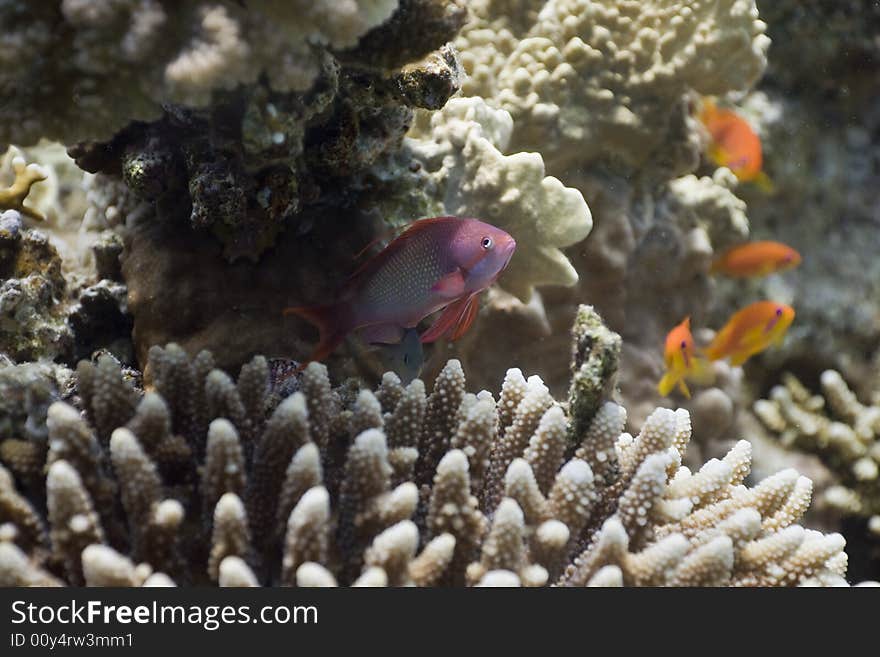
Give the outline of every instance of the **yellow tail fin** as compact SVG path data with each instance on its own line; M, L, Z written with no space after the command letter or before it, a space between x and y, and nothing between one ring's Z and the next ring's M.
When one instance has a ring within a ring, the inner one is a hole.
M775 187L771 179L767 176L765 172L761 171L752 181L763 193L771 194L775 192Z

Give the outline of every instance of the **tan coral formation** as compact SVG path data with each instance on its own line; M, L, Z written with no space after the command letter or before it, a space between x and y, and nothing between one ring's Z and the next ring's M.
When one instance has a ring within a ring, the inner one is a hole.
M684 96L691 90L701 94L718 94L751 86L764 70L769 42L753 0L697 1L567 0L515 3L484 0L474 3L473 18L456 43L467 54L462 60L473 81L467 91L494 100L514 117L513 147L540 150L554 173L569 165L588 165L598 159L620 160L628 168L644 169L647 161L669 159L681 138L682 126L689 118ZM498 35L497 49L489 56L484 45L488 31ZM683 173L681 157L674 171Z
M172 102L204 107L213 94L255 81L263 74L277 91L304 91L319 73L322 50L353 48L363 34L386 21L398 7L398 0L344 0L336 2L284 2L260 0L246 4L205 0L134 0L92 2L80 0L59 0L37 3L6 3L0 11L0 24L17 26L0 34L0 85L10 98L0 123L0 141L30 144L43 137L70 143L83 140L108 139L132 120L149 121L159 117L163 104ZM33 79L34 71L40 71L39 83ZM25 122L8 118L27 116ZM58 52L70 53L58 58Z
M376 393L331 387L324 366L313 363L304 372L299 390L272 410L252 402L269 400L267 383L251 373L267 371L258 357L240 374L237 385L211 366L206 354L191 360L176 346L150 351L156 392L143 397L125 428L116 428L103 448L86 420L66 404L56 403L50 412L50 441L57 456L50 470L48 520L18 491L11 475L0 477L0 584L83 582L90 585L162 585L215 581L224 586L279 584L302 586L561 585L756 585L845 584L846 557L842 536L803 529L797 522L810 503L811 483L788 469L751 487L744 485L751 459L749 443L741 441L722 459L712 459L695 473L680 464L692 431L686 410L657 409L636 436L621 432L625 411L606 400L590 421L582 414L574 434L565 407L585 409L577 385L567 405L557 404L539 378L509 370L497 402L488 391L470 396L460 364L450 360L429 396L419 380L405 389L389 374ZM404 448L417 452L412 481L396 484L392 454ZM126 387L120 376L115 382L105 377L82 396L90 418L105 386ZM586 362L591 353L574 349L574 376L614 376ZM98 506L95 496L118 487L121 494ZM209 402L221 379L223 404ZM202 461L216 474L198 476ZM174 448L181 437L189 450Z
M429 193L442 203L445 212L451 215L478 217L506 230L517 240L517 253L499 282L501 286L527 302L535 285L574 285L578 279L578 274L560 250L585 239L592 225L590 211L580 193L551 176L546 176L541 155L535 152L507 154L512 128L511 118L505 111L492 108L479 98L451 99L440 112L419 114L404 146L426 169L431 187Z
M862 403L836 370L825 370L820 377L822 395L815 395L791 373L783 375L782 384L772 387L768 399L757 400L752 409L763 424L785 447L818 455L837 477L838 483L824 490L820 502L844 515L860 515L868 518L869 531L880 534L880 405Z

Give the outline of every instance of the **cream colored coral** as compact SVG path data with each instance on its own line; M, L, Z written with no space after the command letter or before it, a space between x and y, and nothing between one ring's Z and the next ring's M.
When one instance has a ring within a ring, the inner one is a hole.
M356 45L360 36L372 28L385 22L398 7L398 0L336 0L332 2L316 2L312 0L252 0L247 4L250 10L263 13L279 27L299 36L310 43L326 45L339 49L349 48Z
M0 210L16 210L22 214L36 220L45 220L43 214L32 208L23 204L29 194L33 185L47 179L48 172L35 163L27 164L20 150L11 145L1 161L4 166L0 166L0 172L4 169L7 160L12 171L13 179L7 188L0 187Z
M208 566L208 573L212 580L219 581L221 565L224 560L231 556L235 556L244 559L250 556L251 544L249 527L244 505L239 497L233 493L225 493L219 500L216 505L213 516L213 529Z
M173 95L181 97L189 104L204 105L208 103L214 90L231 89L241 83L248 83L256 79L259 71L249 60L250 46L243 40L240 26L221 5L201 8L198 35L188 47L165 67L165 76Z
M288 584L301 586L518 585L840 585L848 563L842 536L806 530L797 524L810 503L812 483L794 470L784 470L747 486L752 451L746 442L736 443L726 455L692 471L680 464L693 430L686 410L661 409L650 415L635 438L625 433L613 439L623 415L614 405L585 404L583 387L573 386L568 405L556 402L540 379L509 371L497 405L488 392L468 395L460 364L450 360L427 400L421 425L407 430L419 439L416 446L396 448L417 451L428 481L394 483L384 428L374 426L352 436L353 428L378 422L377 404L393 404L392 381L380 397L330 388L322 368L313 368L308 392L300 391L281 404L256 439L248 481L261 471L287 491L282 503L277 494L266 496L265 518L277 520L281 504L294 506L285 519L286 536L270 523L260 541L248 537L252 516L236 493L224 492L214 509L209 575L222 585ZM93 542L81 552L83 582L91 584L141 585L157 570L185 583L204 576L204 550L208 547L206 517L197 513L203 492L179 485L152 464L130 428L112 430L109 451L122 493L123 506L103 516L87 482L89 476L116 484L113 474L101 471L106 454L76 410L60 402L49 409L49 534L63 549L59 559L68 581L77 581L77 544L100 539L99 518L108 543L132 543L132 557L117 553L107 544ZM20 497L8 476L1 486L9 519L0 526L0 582L16 584L50 581L42 569L55 566L43 544L23 545L31 513L20 513ZM476 422L480 432L497 421L500 437L495 472L505 463L498 503L488 494L481 510L477 497L482 491L471 477L468 434ZM262 444L292 447L314 430L308 394L329 400L338 411L327 427L327 448L307 440L297 450L282 448L286 462L268 468L265 460L275 451ZM566 457L577 451L592 455L611 450L603 476L596 478L587 460ZM184 356L159 374L164 389L192 365ZM214 447L236 444L227 422L213 423ZM221 381L202 366L201 382ZM583 443L593 437L601 442L601 450ZM175 422L188 427L193 419L185 415ZM246 487L245 498L266 492ZM82 541L70 540L69 531L82 532ZM165 497L166 490L181 495L182 501ZM391 408L381 414L382 423L395 412ZM463 449L449 447L459 435ZM212 432L203 416L202 435ZM396 403L406 403L402 388ZM583 409L574 421L572 408ZM560 435L568 442L558 450ZM247 405L260 408L255 397Z
M245 588L258 586L258 581L254 573L244 560L236 556L228 556L219 564L219 573L218 584L222 587L241 587Z
M690 88L702 94L719 94L749 87L764 70L768 41L753 0L646 1L620 0L548 0L525 38L516 47L499 72L497 102L513 114L515 129L512 143L515 148L539 148L548 156L555 170L574 162L585 163L601 157L619 159L636 168L654 155L675 128L675 113L680 113L683 96Z
M840 481L821 492L821 502L843 514L876 515L880 509L880 405L861 403L839 373L833 370L826 370L820 378L823 395L814 395L792 374L783 375L782 384L771 389L769 399L757 400L753 406L753 411L769 431L777 435L784 446L816 453L829 465Z
M579 191L565 186L557 178L546 176L542 156L534 152L505 155L512 129L511 117L505 111L492 108L479 98L451 99L439 113L419 115L404 145L423 165L428 174L433 194L441 199L446 212L453 215L478 217L506 230L517 240L517 250L498 284L527 302L535 285L573 285L578 281L577 273L559 249L577 243L586 237L592 226L590 211Z

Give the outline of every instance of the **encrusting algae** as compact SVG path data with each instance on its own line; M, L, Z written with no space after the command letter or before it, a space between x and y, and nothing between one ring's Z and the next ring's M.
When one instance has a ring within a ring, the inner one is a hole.
M696 473L680 464L692 431L686 410L656 409L636 437L623 432L626 411L613 401L583 402L577 385L566 404L555 401L539 378L509 369L497 400L491 392L467 393L460 363L450 359L428 395L420 379L405 387L390 373L373 393L346 385L333 389L323 366L312 362L299 377L299 390L271 408L269 365L259 356L243 367L237 381L215 368L207 351L191 359L176 345L150 350L151 382L143 394L124 381L118 366L108 357L79 365L79 402L85 414L61 401L49 407L43 461L6 463L0 471L0 585L59 584L162 586L213 582L225 586L281 585L314 586L562 585L567 586L844 585L847 559L842 536L805 529L796 523L810 503L811 481L787 469L751 487L744 485L750 467L750 443L740 440L723 459L711 459ZM573 376L597 372L596 389L615 377L614 360L603 366L587 348L601 324L588 307L574 330ZM579 409L574 433L568 409Z

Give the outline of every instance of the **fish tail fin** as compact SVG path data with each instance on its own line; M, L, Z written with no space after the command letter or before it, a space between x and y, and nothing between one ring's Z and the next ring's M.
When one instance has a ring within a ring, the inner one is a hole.
M737 367L742 365L750 358L752 354L745 350L731 355L731 365Z
M763 192L767 194L771 194L775 192L775 187L772 181L765 172L761 171L753 180L757 187Z
M323 360L339 346L350 331L339 303L329 305L301 306L284 308L282 315L295 315L314 325L319 330L319 343L307 360L296 369L301 372L310 362Z
M668 396L680 379L671 372L667 372L661 379L657 388L660 395L664 396Z

